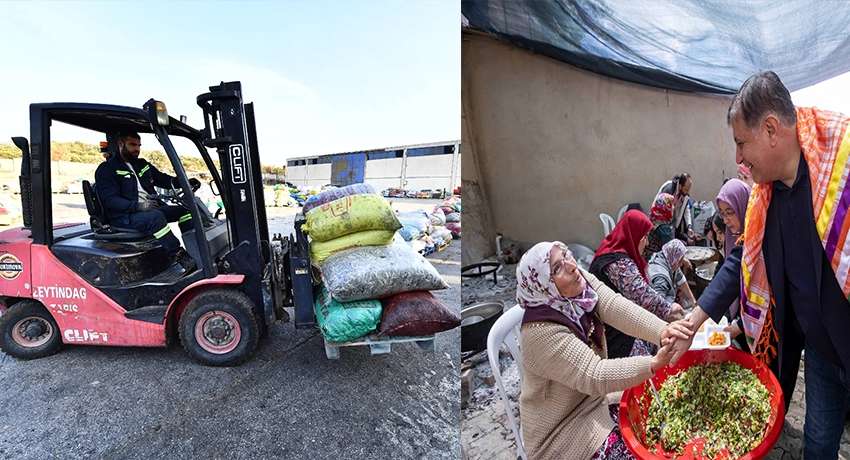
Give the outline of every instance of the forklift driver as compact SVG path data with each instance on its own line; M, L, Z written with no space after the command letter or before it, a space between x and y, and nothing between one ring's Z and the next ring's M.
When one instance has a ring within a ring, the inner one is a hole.
M181 245L176 236L171 232L168 222L179 222L179 227L182 232L192 229L191 215L182 207L166 205L156 200L148 199L147 195L156 193L154 186L171 189L173 177L161 172L151 164L139 157L141 142L139 134L134 132L119 132L117 140L120 155L115 155L100 164L95 173L97 193L108 219L115 226L131 228L151 233L166 250L168 255L186 271L194 270L196 262ZM189 182L194 187L200 187L198 179L190 178Z

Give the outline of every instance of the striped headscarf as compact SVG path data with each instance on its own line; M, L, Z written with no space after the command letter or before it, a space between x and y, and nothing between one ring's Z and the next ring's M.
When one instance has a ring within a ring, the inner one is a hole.
M809 168L815 224L827 257L845 296L850 296L850 245L847 239L850 222L848 207L850 203L850 189L846 180L850 171L848 156L850 152L850 118L839 113L810 108L797 107L797 129L800 145ZM766 363L777 352L773 345L779 338L773 323L772 303L762 246L764 240L767 211L771 199L773 183L756 184L752 192L747 210L741 271L741 297L744 301L742 313L746 338L752 352L759 361Z

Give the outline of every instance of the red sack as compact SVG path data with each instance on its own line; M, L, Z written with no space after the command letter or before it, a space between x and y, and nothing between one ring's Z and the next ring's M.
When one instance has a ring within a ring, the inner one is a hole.
M381 299L383 310L378 330L380 335L391 336L425 336L452 329L459 326L461 322L460 316L451 310L432 294L426 291L414 291L394 295Z
M461 236L461 223L459 222L447 222L445 226L446 228L452 232L453 237L457 238Z

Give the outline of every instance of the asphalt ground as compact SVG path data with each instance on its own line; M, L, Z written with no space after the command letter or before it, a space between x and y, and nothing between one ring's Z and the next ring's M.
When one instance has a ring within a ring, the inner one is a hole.
M256 459L260 458L327 459L356 458L460 458L460 328L436 334L434 352L425 352L413 343L394 344L389 355L371 355L368 346L343 347L338 360L326 359L323 339L317 331L296 330L292 324L276 323L250 360L236 367L216 368L200 364L186 353L177 339L168 348L128 348L67 345L53 356L24 362L0 353L0 459L120 459L159 458L182 459ZM460 240L455 240L447 249L427 257L452 288L434 293L451 309L460 314ZM296 208L268 208L270 232L289 234ZM430 209L440 200L392 200L399 210Z

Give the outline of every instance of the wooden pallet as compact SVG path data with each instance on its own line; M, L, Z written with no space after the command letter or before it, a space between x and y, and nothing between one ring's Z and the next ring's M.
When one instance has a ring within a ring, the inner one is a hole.
M368 345L372 355L387 354L391 353L391 346L393 343L414 342L424 351L434 351L434 335L422 336L415 336L393 337L379 336L375 333L371 333L360 338L344 342L330 342L323 337L327 359L339 359L339 348L347 346Z

